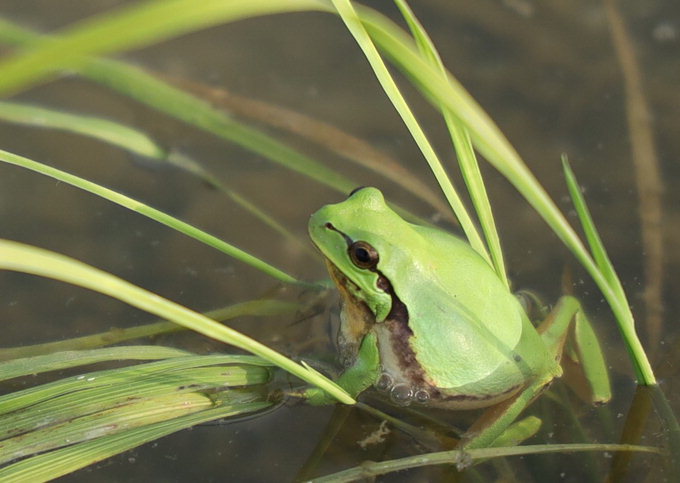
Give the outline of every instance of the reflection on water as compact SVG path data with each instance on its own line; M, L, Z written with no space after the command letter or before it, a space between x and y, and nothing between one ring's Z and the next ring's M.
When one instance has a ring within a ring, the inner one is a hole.
M529 2L453 2L432 0L418 3L416 11L436 43L448 67L489 112L563 209L570 212L558 159L566 152L582 185L598 226L640 321L644 321L644 273L636 191L625 113L625 91L601 4L540 5ZM341 23L327 14L297 14L263 18L216 28L124 55L126 59L170 77L206 84L274 106L280 105L324 121L360 138L412 169L434 190L419 154ZM51 180L12 167L0 166L1 236L64 252L198 310L206 310L270 293L278 285L260 273L153 222ZM58 167L119 190L218 235L302 278L324 278L324 266L305 249L257 222L217 190L174 167L150 168L120 149L75 135L2 123L0 147ZM74 480L137 478L147 473L157 479L219 478L227 474L240 481L290 481L319 446L334 410L294 405L243 423L195 428L125 454L69 477ZM581 428L593 429L594 441L619 442L634 390L632 371L613 320L596 289L535 215L493 170L485 168L514 286L534 288L549 300L557 300L565 267L573 272L575 294L584 300L604 340L616 396L607 408L589 409L555 383L553 393L567 398L543 397L531 410L544 418L544 429L535 442L582 442ZM233 145L174 120L93 83L69 77L20 94L22 101L105 117L140 128L170 150L188 154L233 188L260 206L307 244L307 216L321 205L343 196ZM81 289L18 274L1 273L3 346L45 342L152 321L146 314ZM652 1L623 12L642 68L665 185L663 230L667 248L680 239L677 190L669 189L680 175L677 129L675 70L678 48L678 6L670 2ZM409 435L393 429L384 444L362 449L356 445L381 424L361 411L351 410L316 466L319 475L352 466L366 459L381 460L422 451ZM473 470L483 479L511 470L519 480L601 479L612 466L612 454L595 453L517 458ZM232 325L293 356L318 357L330 349L326 317L242 320ZM377 175L297 138L290 140L297 149L322 160L363 185L379 185L389 197L428 219L434 212ZM5 1L0 13L34 28L52 29L82 17L83 11L54 10L50 2ZM677 394L677 331L669 324L655 353L666 394ZM442 156L452 152L438 114L411 94L420 118ZM677 311L678 278L671 275L680 263L677 250L665 250L665 317ZM664 478L659 457L635 455L630 462L630 481L649 472ZM199 351L224 350L200 337L168 336L162 341ZM660 444L658 421L651 415L643 427L643 444ZM464 427L471 414L436 415ZM452 477L452 467L425 471L430 478ZM90 2L91 12L112 7L116 2ZM394 478L408 480L424 477L415 471ZM371 2L393 16L383 2Z

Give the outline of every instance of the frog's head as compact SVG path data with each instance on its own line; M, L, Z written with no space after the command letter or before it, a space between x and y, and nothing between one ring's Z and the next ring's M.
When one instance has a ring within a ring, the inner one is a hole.
M311 216L309 223L309 232L313 241L328 261L331 275L340 290L365 303L374 315L377 322L383 322L392 308L392 288L388 273L392 273L396 265L408 270L407 266L399 261L401 251L398 249L397 240L408 239L411 225L406 222L387 206L381 192L377 188L367 187L353 191L345 201L335 204L326 205Z

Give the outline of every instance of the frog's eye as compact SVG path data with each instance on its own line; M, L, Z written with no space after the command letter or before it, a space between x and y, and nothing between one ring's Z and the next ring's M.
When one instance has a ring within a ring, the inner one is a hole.
M358 268L367 269L375 267L380 259L378 253L369 243L362 241L356 241L349 246L348 251L350 257L352 261Z

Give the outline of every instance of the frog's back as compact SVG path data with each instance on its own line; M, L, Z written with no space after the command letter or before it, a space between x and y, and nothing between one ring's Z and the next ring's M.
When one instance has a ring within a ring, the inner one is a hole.
M465 241L441 231L424 227L414 227L430 244L431 256L427 266L410 267L427 275L413 277L411 284L404 284L396 294L408 308L408 325L413 333L411 343L432 385L443 390L451 398L460 397L463 406L482 406L495 397L504 398L517 390L528 380L543 370L546 363L544 349L539 337L516 298L505 286L489 265Z

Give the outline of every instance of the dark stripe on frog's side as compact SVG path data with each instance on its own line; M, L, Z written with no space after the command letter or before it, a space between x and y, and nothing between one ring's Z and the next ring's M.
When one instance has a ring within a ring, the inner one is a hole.
M414 335L409 325L408 309L395 293L390 283L379 271L375 270L379 275L378 287L390 294L392 301L391 309L384 323L389 331L392 350L397 357L399 367L413 384L414 391L421 390L426 390L430 397L428 405L444 407L452 403L481 403L488 400L497 399L501 400L520 389L522 384L511 387L501 393L487 394L447 394L432 385L426 380L424 372L408 340Z
M390 335L390 342L394 353L398 359L398 363L400 368L416 386L425 388L431 386L425 381L424 371L419 363L410 343L409 339L413 336L413 332L409 326L409 318L407 306L397 297L388 279L382 275L379 270L373 269L379 276L377 283L379 288L390 295L391 299L391 310L383 323L389 331Z
M507 396L514 393L520 389L523 385L519 384L512 387L500 393L484 395L466 395L462 394L454 395L444 395L440 394L438 398L440 402L446 403L444 402L467 401L485 401L493 399L503 400Z

